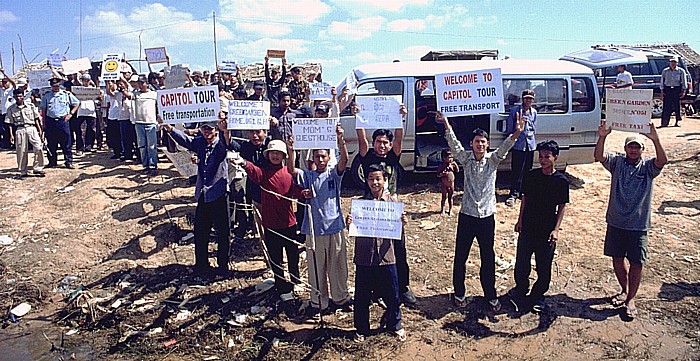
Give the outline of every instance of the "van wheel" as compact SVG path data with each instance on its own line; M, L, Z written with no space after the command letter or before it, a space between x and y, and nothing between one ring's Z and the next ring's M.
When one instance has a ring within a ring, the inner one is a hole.
M360 189L364 189L364 175L362 171L361 160L359 154L355 156L351 165L350 171L353 182L356 188Z
M658 97L654 97L652 101L652 117L655 118L660 118L662 114L663 110L663 101Z

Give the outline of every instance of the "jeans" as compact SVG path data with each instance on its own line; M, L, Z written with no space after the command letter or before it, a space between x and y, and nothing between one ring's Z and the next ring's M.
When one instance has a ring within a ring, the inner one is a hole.
M122 153L122 157L129 159L133 159L135 151L136 134L134 125L128 120L119 120L120 134Z
M522 184L525 174L532 168L533 164L534 151L511 150L512 157L511 166L511 186L510 195L517 198L520 197L522 190Z
M476 238L479 245L481 262L480 271L480 281L484 295L487 300L491 300L497 298L495 287L495 263L494 242L495 220L493 215L483 218L478 218L459 213L458 227L457 230L455 256L453 267L453 282L454 292L456 297L464 297L465 293L465 283L466 263L474 238Z
M364 335L368 335L370 331L369 312L372 293L383 298L387 307L382 319L386 324L387 329L391 331L396 331L402 329L401 318L401 314L399 302L398 277L396 264L381 266L356 266L355 285L354 325L358 334Z
M213 201L209 202L204 202L204 196L203 192L200 196L195 212L194 228L195 240L195 268L204 269L209 266L208 259L208 248L209 238L212 226L217 230L217 262L219 269L228 269L230 242L230 229L228 205L228 195L224 195Z
M46 117L45 131L46 135L48 150L48 157L49 165L57 165L57 157L58 145L60 144L66 164L72 164L73 160L72 149L72 134L71 134L69 121L66 121L62 118L52 118Z
M552 262L556 245L549 246L548 235L541 236L529 235L521 233L518 239L517 252L516 250L515 278L516 284L515 291L517 296L522 297L527 295L529 288L529 277L531 270L531 258L534 252L536 264L537 280L534 284L529 295L536 301L543 299L545 293L548 291L551 279Z
M398 279L399 293L402 294L408 291L409 281L409 267L407 261L407 256L405 238L405 234L402 233L400 240L394 240L394 251L396 262L396 267L398 275Z
M143 166L147 169L156 169L158 159L157 150L157 131L156 133L157 125L155 124L145 124L137 123L135 125L138 147Z
M264 241L269 255L272 270L275 276L275 288L279 294L290 293L293 289L293 284L299 283L299 254L297 245L288 239L296 240L296 225L291 227L280 229L274 229L266 228ZM283 258L283 249L286 253L289 273L291 278L291 282L286 280L282 266Z
M120 129L120 122L115 119L108 119L106 132L107 142L108 147L112 148L113 153L116 158L122 155L122 151Z

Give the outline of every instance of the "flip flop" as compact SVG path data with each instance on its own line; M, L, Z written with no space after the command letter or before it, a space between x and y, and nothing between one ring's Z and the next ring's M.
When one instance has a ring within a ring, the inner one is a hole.
M402 328L393 332L400 342L403 342L407 340L407 334L406 330Z
M611 301L610 301L613 307L618 308L625 306L626 298L626 294L624 293L619 293L611 297Z
M628 318L632 320L636 318L638 315L638 311L637 307L632 307L626 306L625 313L625 314Z

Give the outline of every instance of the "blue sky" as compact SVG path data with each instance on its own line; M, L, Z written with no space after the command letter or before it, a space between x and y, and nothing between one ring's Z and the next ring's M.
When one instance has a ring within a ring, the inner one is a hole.
M129 59L139 58L139 34L143 48L165 46L173 64L185 63L194 69L214 69L214 56L212 12L216 12L219 60L233 60L243 64L262 62L267 48L286 49L289 63L313 61L323 64L324 79L337 82L353 67L359 64L397 60L417 60L429 50L470 49L498 49L501 55L516 58L557 58L563 54L588 47L592 44L685 42L700 52L700 14L696 1L620 1L612 0L576 1L568 0L534 1L358 0L261 0L137 1L133 0L107 1L81 1L75 0L47 1L33 0L19 1L3 0L0 9L0 52L5 70L12 74L11 46L14 42L16 70L22 65L18 34L22 39L25 57L39 62L56 49L71 59L80 57L80 23L82 19L82 55L97 60L106 52L125 52Z

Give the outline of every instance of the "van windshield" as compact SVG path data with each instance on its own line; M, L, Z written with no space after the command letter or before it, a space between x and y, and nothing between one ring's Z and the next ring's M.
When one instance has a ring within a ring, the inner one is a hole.
M522 104L521 95L524 89L532 89L535 93L535 100L532 105L541 114L553 114L566 113L568 110L568 82L564 79L504 79L503 82L505 111L508 113L517 105Z

